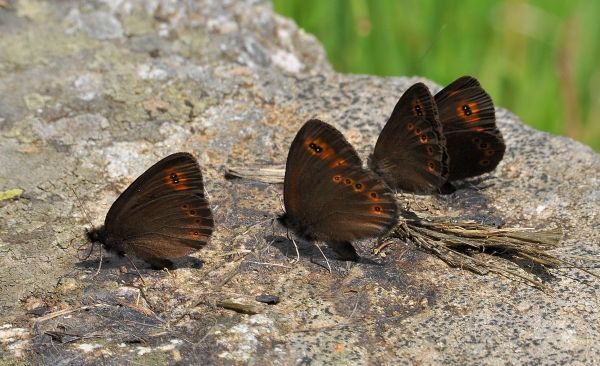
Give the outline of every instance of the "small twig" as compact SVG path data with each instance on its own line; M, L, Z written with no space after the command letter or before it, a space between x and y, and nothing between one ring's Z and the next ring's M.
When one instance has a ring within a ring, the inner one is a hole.
M280 267L288 269L293 269L293 267L288 266L280 264L273 263L269 263L252 261L246 261L246 263L269 266Z
M253 252L250 250L246 249L242 249L240 250L232 251L216 255L214 256L217 257L223 257L240 254L247 254Z
M35 323L38 324L45 321L61 316L69 314L75 312L79 311L83 311L94 308L110 307L112 305L106 304L96 304L92 305L84 306L80 307L71 309L65 309L54 312L41 317L35 320Z
M283 183L285 172L285 166L277 167L240 167L234 166L232 167L226 168L226 178L237 178L248 179L260 182L267 183Z

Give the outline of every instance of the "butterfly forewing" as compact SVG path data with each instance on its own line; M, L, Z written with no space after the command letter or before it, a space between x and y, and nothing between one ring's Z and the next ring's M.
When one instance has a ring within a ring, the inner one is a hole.
M165 158L154 165L131 184L121 195L110 209L105 222L106 237L120 240L125 250L143 258L176 258L190 253L206 244L213 230L214 224L209 204L205 196L201 171L195 158L188 153L176 153Z
M435 97L445 137L448 154L450 158L449 175L448 179L453 180L476 176L493 170L501 160L505 151L505 144L501 133L496 126L495 109L491 98L475 78L466 76L458 79L439 92Z
M307 238L326 240L344 240L348 241L382 234L389 230L396 223L396 207L393 195L388 187L380 180L362 168L361 161L356 152L339 131L327 124L318 120L310 120L301 128L291 146L287 160L284 187L284 201L288 224L299 234Z
M371 168L376 172L393 188L416 192L431 192L437 190L448 178L448 155L445 148L446 143L438 116L438 112L433 98L427 87L420 82L408 88L396 105L392 114L380 134L370 161Z

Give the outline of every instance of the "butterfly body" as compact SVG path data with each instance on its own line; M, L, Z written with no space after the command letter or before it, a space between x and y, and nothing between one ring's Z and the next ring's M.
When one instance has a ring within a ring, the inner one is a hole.
M318 240L328 242L335 248L345 247L350 252L349 243L363 238L379 236L390 230L397 222L397 209L392 192L382 180L370 172L362 168L362 163L356 152L339 131L332 126L318 120L310 120L300 129L291 145L287 160L284 184L284 202L286 213L278 218L282 224L306 240Z
M163 264L169 260L187 255L207 244L214 227L212 213L205 195L201 171L195 158L187 153L177 153L168 156L155 164L133 182L117 199L111 207L106 217L104 225L87 233L90 241L102 243L106 249L122 255L133 254L151 264Z

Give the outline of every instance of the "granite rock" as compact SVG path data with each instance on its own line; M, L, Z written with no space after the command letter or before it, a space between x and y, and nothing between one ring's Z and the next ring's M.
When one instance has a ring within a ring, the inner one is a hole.
M480 276L448 265L408 243L394 242L383 259L371 255L372 240L358 243L359 252L377 264L348 264L331 258L334 271L329 275L311 243L300 243L300 262L290 263L296 253L281 228L272 226L272 219L281 212L282 186L223 178L227 165L283 164L293 135L306 119L317 117L338 126L365 159L400 94L413 82L423 81L436 91L439 85L419 77L377 77L334 73L320 44L288 19L275 15L268 1L47 1L0 1L0 192L20 192L0 201L0 356L15 363L26 357L31 363L114 364L130 363L352 364L547 364L600 363L600 281L572 267L552 270L547 281L551 294L496 275ZM444 196L398 195L403 205L425 213L525 227L564 227L565 237L557 256L599 255L600 156L582 144L531 129L508 111L499 107L496 117L507 142L507 154L494 173L461 183L456 193ZM159 158L176 151L191 151L201 163L217 226L209 247L182 261L174 271L154 271L138 263L145 287L127 261L106 254L98 275L99 251L86 242L85 229L102 223L110 204L131 181ZM217 305L224 300L250 304L255 314L243 314ZM254 300L261 294L277 295L281 302L270 306Z

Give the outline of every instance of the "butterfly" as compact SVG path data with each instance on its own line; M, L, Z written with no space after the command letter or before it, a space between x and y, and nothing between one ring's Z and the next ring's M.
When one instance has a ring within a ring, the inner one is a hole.
M370 160L370 166L376 172L393 188L422 193L451 190L450 181L472 177L494 170L504 155L505 145L502 136L495 123L495 110L492 100L474 77L466 76L458 79L439 92L433 97L425 85L421 83L414 84L403 94L379 136Z
M283 225L304 239L324 241L343 259L357 261L359 257L351 243L356 240L383 235L397 224L397 209L393 192L379 177L362 167L362 162L355 150L339 131L332 126L319 120L314 119L307 121L298 132L291 145L287 158L284 182L284 201L285 213L278 218Z
M422 83L416 83L407 90L398 101L391 115L379 136L369 162L371 169L380 175L392 188L415 192L429 193L435 191L447 181L449 174L448 170L449 160L446 148L446 141L439 118L436 103L428 88Z
M506 147L503 137L496 125L494 105L491 98L481 86L478 80L470 76L463 76L450 84L435 95L435 101L438 108L440 120L446 141L450 164L448 180L450 181L477 176L495 169L504 156Z
M87 236L93 242L102 243L107 250L115 252L121 255L132 254L144 260L156 268L170 267L172 259L185 256L205 246L208 242L214 228L213 216L207 198L205 197L202 174L197 161L191 154L181 152L167 156L155 164L139 177L118 197L109 210L103 226L88 231Z

